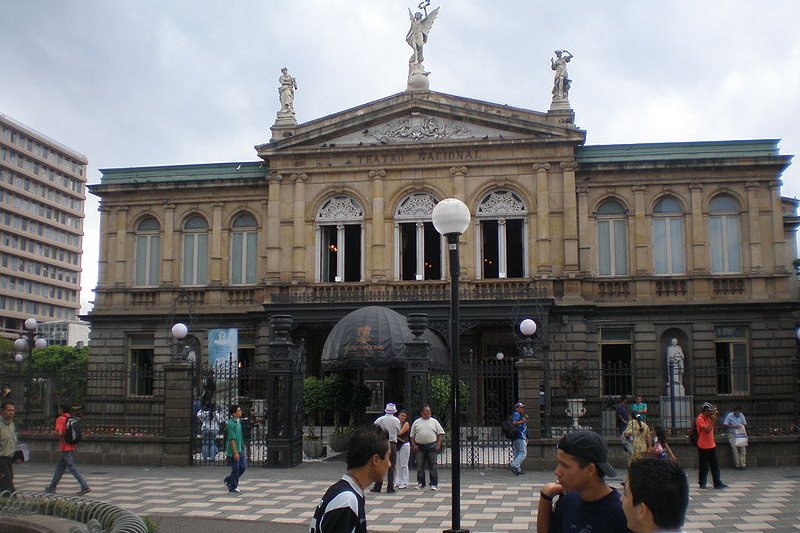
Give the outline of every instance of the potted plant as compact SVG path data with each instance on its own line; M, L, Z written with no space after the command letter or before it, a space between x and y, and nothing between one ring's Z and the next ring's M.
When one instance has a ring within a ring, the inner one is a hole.
M354 429L358 424L365 411L370 399L370 391L364 384L356 384L340 374L335 374L325 378L328 395L328 407L333 409L334 430L329 439L329 446L334 451L341 452L346 451Z
M304 378L303 389L303 414L308 431L303 435L303 451L306 456L310 458L320 458L323 454L322 438L316 435L315 427L318 421L319 415L326 405L326 401L327 393L324 381L314 376Z
M565 414L573 419L573 428L579 428L579 419L586 414L586 409L584 406L585 398L581 398L582 389L586 379L585 370L576 362L572 362L560 373L560 381L567 394Z

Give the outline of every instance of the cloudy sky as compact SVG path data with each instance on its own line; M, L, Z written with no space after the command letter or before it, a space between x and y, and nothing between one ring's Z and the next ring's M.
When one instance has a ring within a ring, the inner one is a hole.
M267 141L278 108L277 79L284 65L298 80L295 108L300 123L405 90L409 49L404 39L408 28L408 8L417 9L414 1L370 0L362 3L321 0L0 0L0 111L88 156L90 184L100 182L99 168L255 160L254 145ZM587 130L588 144L763 138L779 138L782 153L799 154L800 39L797 35L800 7L798 0L758 2L732 0L647 2L434 0L429 8L442 7L424 54L432 90L541 111L548 109L553 78L549 63L553 50L566 48L575 55L568 69L573 83L570 98L578 126ZM82 311L90 310L96 278L98 213L96 197L89 196L86 207ZM800 196L800 161L783 175L783 195Z

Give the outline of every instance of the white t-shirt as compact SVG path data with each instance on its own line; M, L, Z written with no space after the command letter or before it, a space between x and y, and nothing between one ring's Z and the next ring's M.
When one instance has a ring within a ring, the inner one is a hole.
M413 438L416 444L422 445L436 443L438 435L444 435L445 432L440 424L435 418L432 417L426 420L421 418L414 421L410 431L410 437Z
M374 425L378 426L387 431L389 435L389 441L397 443L397 435L401 427L399 419L392 414L386 414L375 420Z

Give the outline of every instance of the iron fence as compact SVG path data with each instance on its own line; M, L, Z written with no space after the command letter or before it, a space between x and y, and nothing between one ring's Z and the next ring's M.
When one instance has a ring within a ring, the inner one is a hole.
M73 408L73 414L80 418L84 436L121 436L133 438L163 436L164 394L164 370L132 370L120 365L112 365L61 373L59 372L46 374L15 371L5 373L0 380L12 384L11 399L15 401L17 410L15 423L21 436L51 435L60 404L66 400Z

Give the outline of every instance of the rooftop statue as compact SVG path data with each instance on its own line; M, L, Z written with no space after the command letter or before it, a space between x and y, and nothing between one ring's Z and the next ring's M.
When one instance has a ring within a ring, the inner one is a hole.
M424 10L425 14L418 12L412 15L411 10L408 10L411 25L406 37L406 41L412 48L414 52L409 61L420 65L423 61L423 49L428 39L428 35L439 11L438 7L428 14L426 7L430 4L430 0L426 0L420 3L418 7Z
M551 69L555 71L554 78L554 84L552 92L554 98L563 99L568 99L568 95L571 81L568 77L567 64L574 56L568 50L555 50L556 59L551 59Z
M278 115L294 115L293 100L294 102L294 94L297 87L296 79L288 73L288 69L285 67L280 70L282 74L279 79L279 86L278 90L281 107Z

